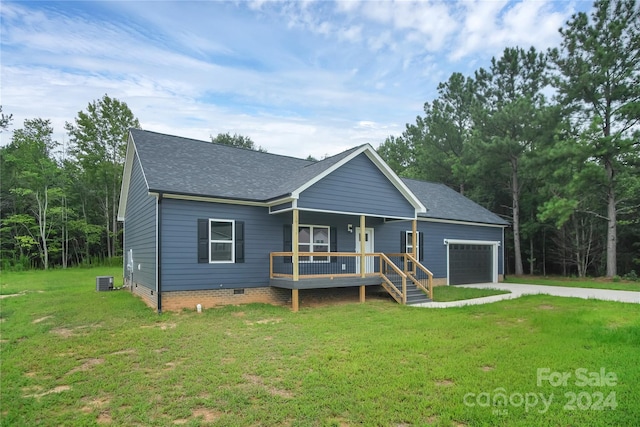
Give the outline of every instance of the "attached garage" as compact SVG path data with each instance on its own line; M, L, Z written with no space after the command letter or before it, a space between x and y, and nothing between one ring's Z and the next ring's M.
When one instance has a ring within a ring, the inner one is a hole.
M476 283L497 282L497 269L498 250L499 242L444 240L447 246L448 270L448 284L452 285Z

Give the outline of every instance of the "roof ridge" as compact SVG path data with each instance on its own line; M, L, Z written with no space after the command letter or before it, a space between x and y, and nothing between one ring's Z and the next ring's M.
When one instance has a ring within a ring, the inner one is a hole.
M238 147L231 145L225 144L188 137L186 137L160 132L142 129L135 128L131 128L130 131L136 131L154 134L168 137L186 140L193 142L209 144L216 146L223 147L227 147L230 149L234 149L274 156L302 161L309 162L309 165L303 166L305 167L318 162L315 162L298 157L293 156L274 153L271 153L267 151L263 151L242 147Z

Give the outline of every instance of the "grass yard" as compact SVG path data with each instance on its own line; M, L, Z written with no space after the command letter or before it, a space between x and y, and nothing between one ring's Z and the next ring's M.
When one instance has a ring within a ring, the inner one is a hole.
M433 301L440 302L446 302L471 299L480 298L490 296L511 293L508 291L493 289L483 289L465 288L453 286L437 286L433 288Z
M506 276L505 283L517 283L552 286L574 287L589 288L617 290L632 291L640 291L640 282L622 280L615 282L610 279L602 278L578 278L556 277L526 276L511 276Z
M158 315L127 291L95 292L95 275L119 275L119 268L1 274L1 327L0 425L63 425L168 426L172 425L269 426L429 425L446 426L610 426L636 425L640 417L640 305L562 298L537 295L492 304L448 309L425 309L401 306L387 300L309 308L293 314L288 308L263 305L230 306L197 313L190 311Z

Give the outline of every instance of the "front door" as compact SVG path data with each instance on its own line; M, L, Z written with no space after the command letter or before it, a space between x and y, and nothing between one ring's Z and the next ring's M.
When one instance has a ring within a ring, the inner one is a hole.
M365 228L365 253L374 253L374 228ZM365 260L365 273L374 273L375 269L374 265L375 260L373 256L367 256ZM361 253L360 236L360 229L358 226L356 229L355 246L356 244L355 253ZM357 273L361 273L360 264L360 258L356 258L356 269Z

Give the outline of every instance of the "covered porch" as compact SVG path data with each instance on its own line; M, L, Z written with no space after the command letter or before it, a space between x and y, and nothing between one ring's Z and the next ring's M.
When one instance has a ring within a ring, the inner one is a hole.
M291 290L292 311L299 311L299 290L324 288L359 287L359 301L365 302L367 286L382 286L399 304L410 304L415 297L427 295L432 300L433 274L419 262L417 255L417 220L412 220L412 253L398 253L388 254L373 251L373 244L369 245L368 232L365 215L360 215L359 225L356 229L357 244L354 252L334 251L330 250L330 245L320 246L323 250L305 251L307 243L300 240L301 234L305 240L308 235L294 230L305 231L305 226L300 225L298 209L293 209L292 238L291 251L271 252L269 261L270 271L270 286Z

